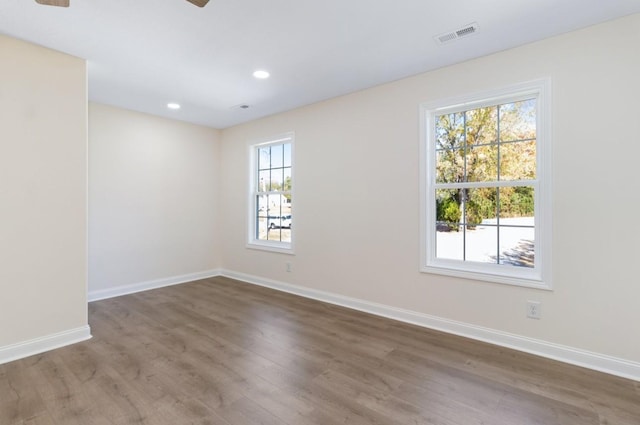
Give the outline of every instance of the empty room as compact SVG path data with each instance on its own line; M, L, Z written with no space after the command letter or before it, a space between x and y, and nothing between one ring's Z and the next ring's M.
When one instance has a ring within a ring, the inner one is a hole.
M636 161L640 156L637 122L640 115L640 2L636 0L454 0L300 1L286 0L3 0L0 4L0 425L239 425L420 424L443 425L640 425L640 287L634 268L640 254Z

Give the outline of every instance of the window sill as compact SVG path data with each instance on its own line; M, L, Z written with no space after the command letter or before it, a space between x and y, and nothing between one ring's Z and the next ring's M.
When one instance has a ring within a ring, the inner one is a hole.
M526 274L519 276L493 273L482 270L482 266L477 268L481 270L464 270L459 268L455 268L443 266L433 266L422 266L419 272L430 274L435 274L456 277L465 279L523 287L552 291L552 287L549 281L538 278L531 273L531 276L525 276Z
M249 249L259 250L284 254L291 255L295 255L293 248L291 244L275 243L268 243L250 242L245 246Z

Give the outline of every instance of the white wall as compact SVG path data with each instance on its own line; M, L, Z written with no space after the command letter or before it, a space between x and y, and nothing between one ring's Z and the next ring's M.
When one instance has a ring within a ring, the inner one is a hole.
M19 357L89 337L87 322L86 253L87 159L87 137L86 68L84 60L0 35L0 363Z
M212 270L220 266L220 243L218 235L219 220L217 206L218 187L222 184L219 177L219 159L218 130L98 104L90 103L89 108L89 288L91 300L210 275Z
M416 312L506 334L528 338L630 361L640 367L640 345L636 334L640 316L640 286L635 272L640 234L634 214L640 204L635 183L640 147L635 126L638 120L637 98L640 93L640 14L460 64L224 130L222 134L222 174L226 178L221 191L223 264L226 270ZM553 221L553 278L555 289L551 292L419 273L419 103L486 90L549 76L552 82ZM289 131L295 131L295 210L296 254L292 256L246 249L248 167L248 144L254 140ZM525 318L526 300L542 301L543 319L538 321ZM285 272L285 262L292 262L293 272Z

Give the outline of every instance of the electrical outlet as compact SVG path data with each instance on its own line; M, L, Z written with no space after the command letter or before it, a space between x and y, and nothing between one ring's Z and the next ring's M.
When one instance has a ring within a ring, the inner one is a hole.
M537 301L527 301L527 312L526 316L529 318L534 319L541 319L541 303Z
M292 270L292 266L290 262L286 262L285 267L286 265L286 272L291 272Z

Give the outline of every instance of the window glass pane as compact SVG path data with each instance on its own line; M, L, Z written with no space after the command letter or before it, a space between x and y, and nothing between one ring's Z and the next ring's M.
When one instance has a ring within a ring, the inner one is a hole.
M291 172L291 168L285 168L283 171L284 175L283 188L282 190L287 192L291 191L291 181L292 183L291 177L292 179Z
M268 196L266 195L257 195L256 200L256 204L257 216L262 216L266 217L268 209Z
M519 140L536 139L536 99L528 100L504 104L499 106L500 142L505 142Z
M282 211L283 215L288 215L291 219L292 205L292 195L289 193L283 195L284 197L283 203L282 206Z
M451 230L458 230L458 224L461 220L461 213L459 197L460 191L459 189L438 189L436 192L436 219L439 231L444 231L447 226L451 227Z
M259 172L258 187L258 191L261 192L266 192L271 190L271 171L267 169Z
M265 195L258 195L256 198L256 233L255 237L259 240L267 240L267 231L268 197Z
M284 169L280 168L276 168L278 169L272 169L271 174L271 190L274 191L282 191L283 183L284 180L283 175Z
M268 198L267 221L266 225L268 229L268 234L267 239L272 240L281 241L280 227L281 229L281 213L282 195L278 194L270 194L266 197Z
M534 226L534 188L530 186L519 186L517 187L502 187L499 191L500 216L501 224L521 225Z
M264 147L258 149L258 169L260 170L269 169L270 167L270 147Z
M528 180L536 178L536 140L507 143L500 144L500 180Z
M267 227L267 221L266 217L261 216L257 218L256 233L256 239L259 240L267 240L268 236Z
M443 150L437 151L436 168L436 183L455 183L464 181L464 150L460 149L455 150Z
M497 227L497 196L498 192L497 188L475 188L473 189L463 189L464 204L465 240L465 260L486 263L497 263L498 248Z
M467 156L467 181L471 182L492 181L496 181L498 177L497 175L498 165L498 147L497 143L492 145L476 146L469 148Z
M267 195L268 201L268 205L267 210L270 215L275 215L281 213L282 200L284 197L283 195L274 193L270 193L272 194Z
M291 242L291 229L289 228L283 228L281 229L280 230L280 241L285 242Z
M284 159L283 166L287 167L291 167L292 166L291 157L291 145L292 144L288 143L283 145L284 155Z
M535 228L534 205L534 188L529 186L520 186L518 187L506 187L500 188L500 263L503 264L524 267L534 267L534 248Z
M282 167L283 165L283 145L274 145L272 146L271 147L271 168L275 168Z
M463 238L463 232L458 230L460 227L459 223L451 223L449 224L436 224L436 257L442 259L463 260L464 245Z
M500 264L521 267L533 268L535 264L535 231L533 227L518 227L500 226ZM507 222L513 219L506 219Z
M497 141L497 107L493 106L492 107L480 108L472 110L466 112L466 137L467 145L469 146L494 143Z
M436 144L436 149L460 149L464 148L464 113L459 113L449 114L438 116L436 116L436 126L435 130Z
M497 226L490 224L479 224L479 225L465 228L465 260L484 263L497 263L498 249L498 241Z
M497 213L497 198L498 192L497 188L476 188L474 189L462 189L464 201L464 221L468 229L473 229L474 226L484 223L495 224Z
M438 189L436 192L436 214L437 218L436 227L436 256L437 258L462 260L464 247L463 243L463 239L460 222L462 214L459 204L459 190L455 189Z

